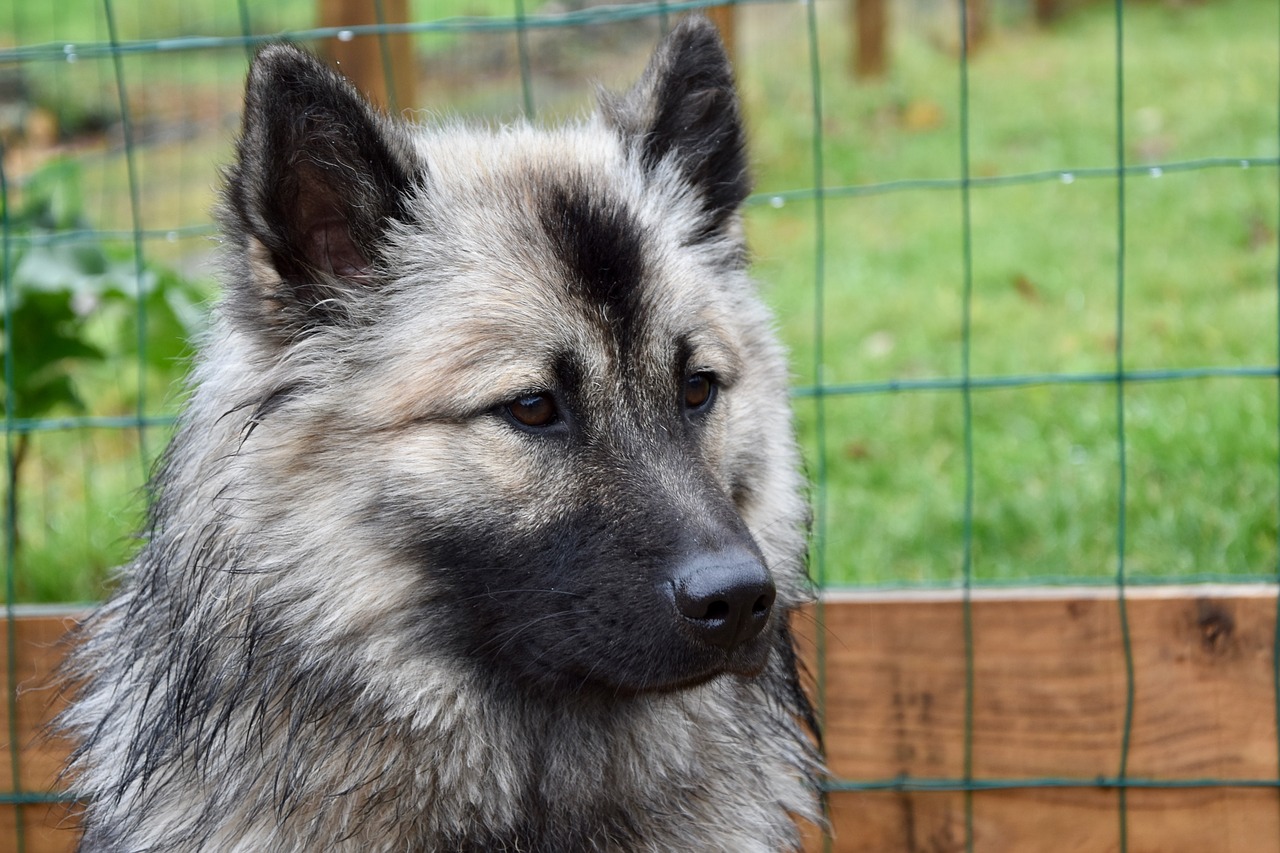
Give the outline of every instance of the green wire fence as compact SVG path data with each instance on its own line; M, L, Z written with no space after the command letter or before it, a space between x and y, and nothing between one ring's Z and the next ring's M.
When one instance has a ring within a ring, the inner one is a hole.
M6 485L5 597L9 685L17 683L15 624L27 601L93 599L129 552L145 477L174 419L182 337L197 332L216 240L207 216L218 165L228 159L244 69L256 46L282 38L314 45L377 36L387 69L389 36L411 37L423 86L413 106L540 121L580 111L593 77L617 88L635 76L658 35L689 10L730 6L739 21L733 50L759 170L747 217L762 285L794 354L795 398L815 503L811 571L818 587L949 587L961 593L966 675L963 768L960 778L830 779L830 792L964 792L964 850L975 850L973 795L987 791L1084 787L1113 790L1118 801L1117 849L1128 850L1127 793L1134 788L1280 788L1280 753L1276 779L1150 779L1128 773L1136 679L1126 592L1136 584L1225 580L1274 584L1280 571L1280 12L1273 0L1075 4L1055 23L1037 26L1028 1L895 0L890 67L882 79L855 78L846 67L853 3L846 0L544 4L535 0L440 0L415 4L410 20L355 25L317 26L312 0L219 4L59 0L43 5L0 2L0 260L3 270ZM974 591L988 585L1108 584L1116 590L1127 682L1123 742L1110 777L991 779L974 774ZM13 748L5 805L57 801L57 792L23 789L20 750ZM815 658L818 706L825 713L826 648L819 631ZM65 568L41 569L61 552L92 569L68 585ZM16 808L12 846L25 850L30 828ZM16 693L8 694L9 743L18 742ZM1271 674L1280 710L1280 668Z

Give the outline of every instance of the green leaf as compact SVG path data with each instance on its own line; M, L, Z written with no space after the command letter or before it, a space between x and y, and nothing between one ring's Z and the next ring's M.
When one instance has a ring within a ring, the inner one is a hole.
M76 362L99 361L105 358L103 351L79 337L82 325L72 309L69 294L34 292L26 294L26 299L11 312L12 324L5 331L6 356L13 358L12 377L17 414L21 417L37 417L61 406L78 409L83 404L71 381L70 371Z
M204 313L199 304L200 294L194 286L171 271L165 271L157 276L143 303L146 326L143 344L146 350L142 354L148 364L164 372L172 372L176 366L182 365L191 353L190 340L204 328ZM139 353L136 311L129 315L123 329L122 351L135 354Z
M73 160L52 160L33 175L25 188L25 203L22 218L35 225L50 229L63 231L83 227L83 196L80 164Z
M34 246L24 253L15 266L13 278L15 286L21 290L35 290L48 292L93 290L99 286L99 279L106 268L106 258L96 246L55 245L51 246Z

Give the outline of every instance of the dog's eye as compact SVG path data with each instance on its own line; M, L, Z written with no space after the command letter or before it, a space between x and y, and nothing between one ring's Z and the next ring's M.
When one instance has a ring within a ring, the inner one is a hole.
M505 409L515 421L524 426L533 428L546 427L555 424L559 419L558 409L552 395L544 393L522 397L507 404Z
M708 373L701 372L693 374L686 378L684 386L684 405L690 412L699 413L708 410L714 399L716 386L714 377Z

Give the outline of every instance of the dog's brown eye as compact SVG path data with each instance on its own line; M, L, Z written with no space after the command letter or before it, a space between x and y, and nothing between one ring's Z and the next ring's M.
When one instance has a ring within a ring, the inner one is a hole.
M709 406L712 400L715 388L714 382L711 376L705 373L696 373L685 379L684 396L685 407L691 410L702 410Z
M545 427L554 424L558 419L558 411L553 397L549 394L538 394L519 398L507 405L507 412L520 424L529 427Z

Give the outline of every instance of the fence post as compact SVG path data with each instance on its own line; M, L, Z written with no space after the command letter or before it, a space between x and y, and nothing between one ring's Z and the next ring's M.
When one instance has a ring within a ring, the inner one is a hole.
M1034 17L1037 24L1044 25L1052 23L1059 17L1060 9L1060 3L1056 0L1033 0L1033 5Z
M850 0L850 5L855 47L852 57L852 71L857 78L870 78L883 76L888 66L887 32L888 28L888 0Z
M968 42L968 50L972 52L985 42L988 31L989 18L987 0L968 0L967 7L967 15L965 23Z
M415 83L412 46L409 34L376 33L343 38L331 37L322 43L322 54L375 103L389 112L396 113L415 105ZM366 25L404 23L409 21L408 0L319 0L319 26L336 28Z
M736 5L730 4L711 7L704 9L706 16L718 29L731 62L736 60L736 45L735 22Z

